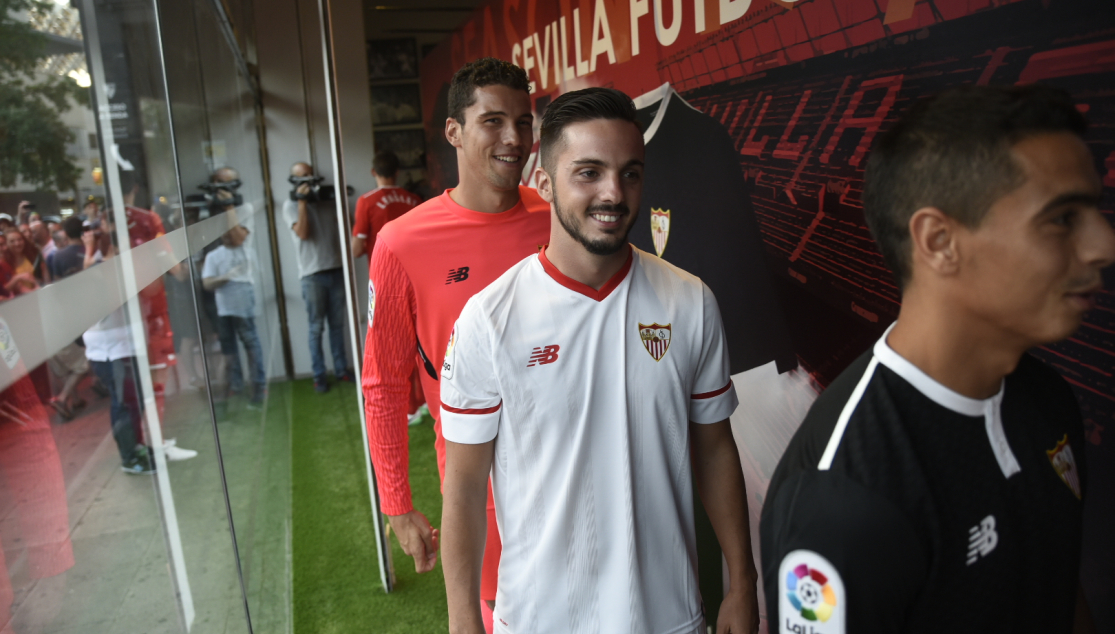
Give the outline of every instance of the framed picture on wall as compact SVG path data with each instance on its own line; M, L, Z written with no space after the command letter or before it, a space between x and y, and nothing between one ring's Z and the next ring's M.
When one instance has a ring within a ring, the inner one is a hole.
M418 72L418 57L416 40L412 38L400 38L396 39L367 40L367 51L369 71L369 77L371 81L390 79L415 78Z
M374 143L376 151L391 150L397 155L401 169L422 167L422 158L425 151L425 134L422 128L402 130L378 131L374 133Z
M371 87L371 105L373 124L377 126L421 123L421 105L419 84L414 83L407 84L379 85Z

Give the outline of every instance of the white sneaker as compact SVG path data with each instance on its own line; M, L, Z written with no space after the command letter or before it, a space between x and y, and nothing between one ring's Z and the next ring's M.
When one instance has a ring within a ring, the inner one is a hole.
M169 461L181 461L193 458L198 455L198 451L181 448L176 446L174 439L169 439L164 445L164 456Z
M415 413L408 418L408 426L413 426L421 423L424 416L430 415L430 413L427 405L424 404L418 408Z

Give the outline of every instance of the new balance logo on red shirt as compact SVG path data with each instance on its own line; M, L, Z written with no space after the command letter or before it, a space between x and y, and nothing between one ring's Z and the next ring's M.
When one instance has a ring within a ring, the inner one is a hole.
M555 362L558 358L559 345L547 345L547 346L534 348L529 359L528 367L532 367L536 365L543 365Z
M460 282L466 280L469 275L469 266L464 266L456 269L451 269L448 274L445 284L447 285L456 282Z

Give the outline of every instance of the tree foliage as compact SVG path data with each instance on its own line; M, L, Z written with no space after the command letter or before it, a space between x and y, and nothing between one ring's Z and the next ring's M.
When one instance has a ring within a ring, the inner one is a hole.
M17 17L21 12L51 11L51 4L38 0L0 0L0 186L13 187L18 179L42 189L60 191L73 189L81 172L66 152L67 144L74 142L74 134L64 125L60 115L72 106L88 101L87 92L69 78L46 76L35 71L36 64L45 55L47 38Z

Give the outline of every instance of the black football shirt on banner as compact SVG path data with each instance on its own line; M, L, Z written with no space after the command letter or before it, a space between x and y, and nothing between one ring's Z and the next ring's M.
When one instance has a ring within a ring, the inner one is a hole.
M884 338L840 375L814 404L780 461L768 490L761 519L762 570L771 632L834 634L994 632L1070 633L1078 587L1085 477L1083 426L1076 401L1067 383L1050 368L1028 354L1005 380L998 395L982 400L967 398L941 385L890 349Z
M731 363L732 375L776 361L779 373L798 366L783 313L768 272L761 235L739 164L739 157L727 132L720 123L690 106L667 84L635 100L646 143L646 154L642 203L637 221L629 236L631 243L699 277L713 291L723 317Z

